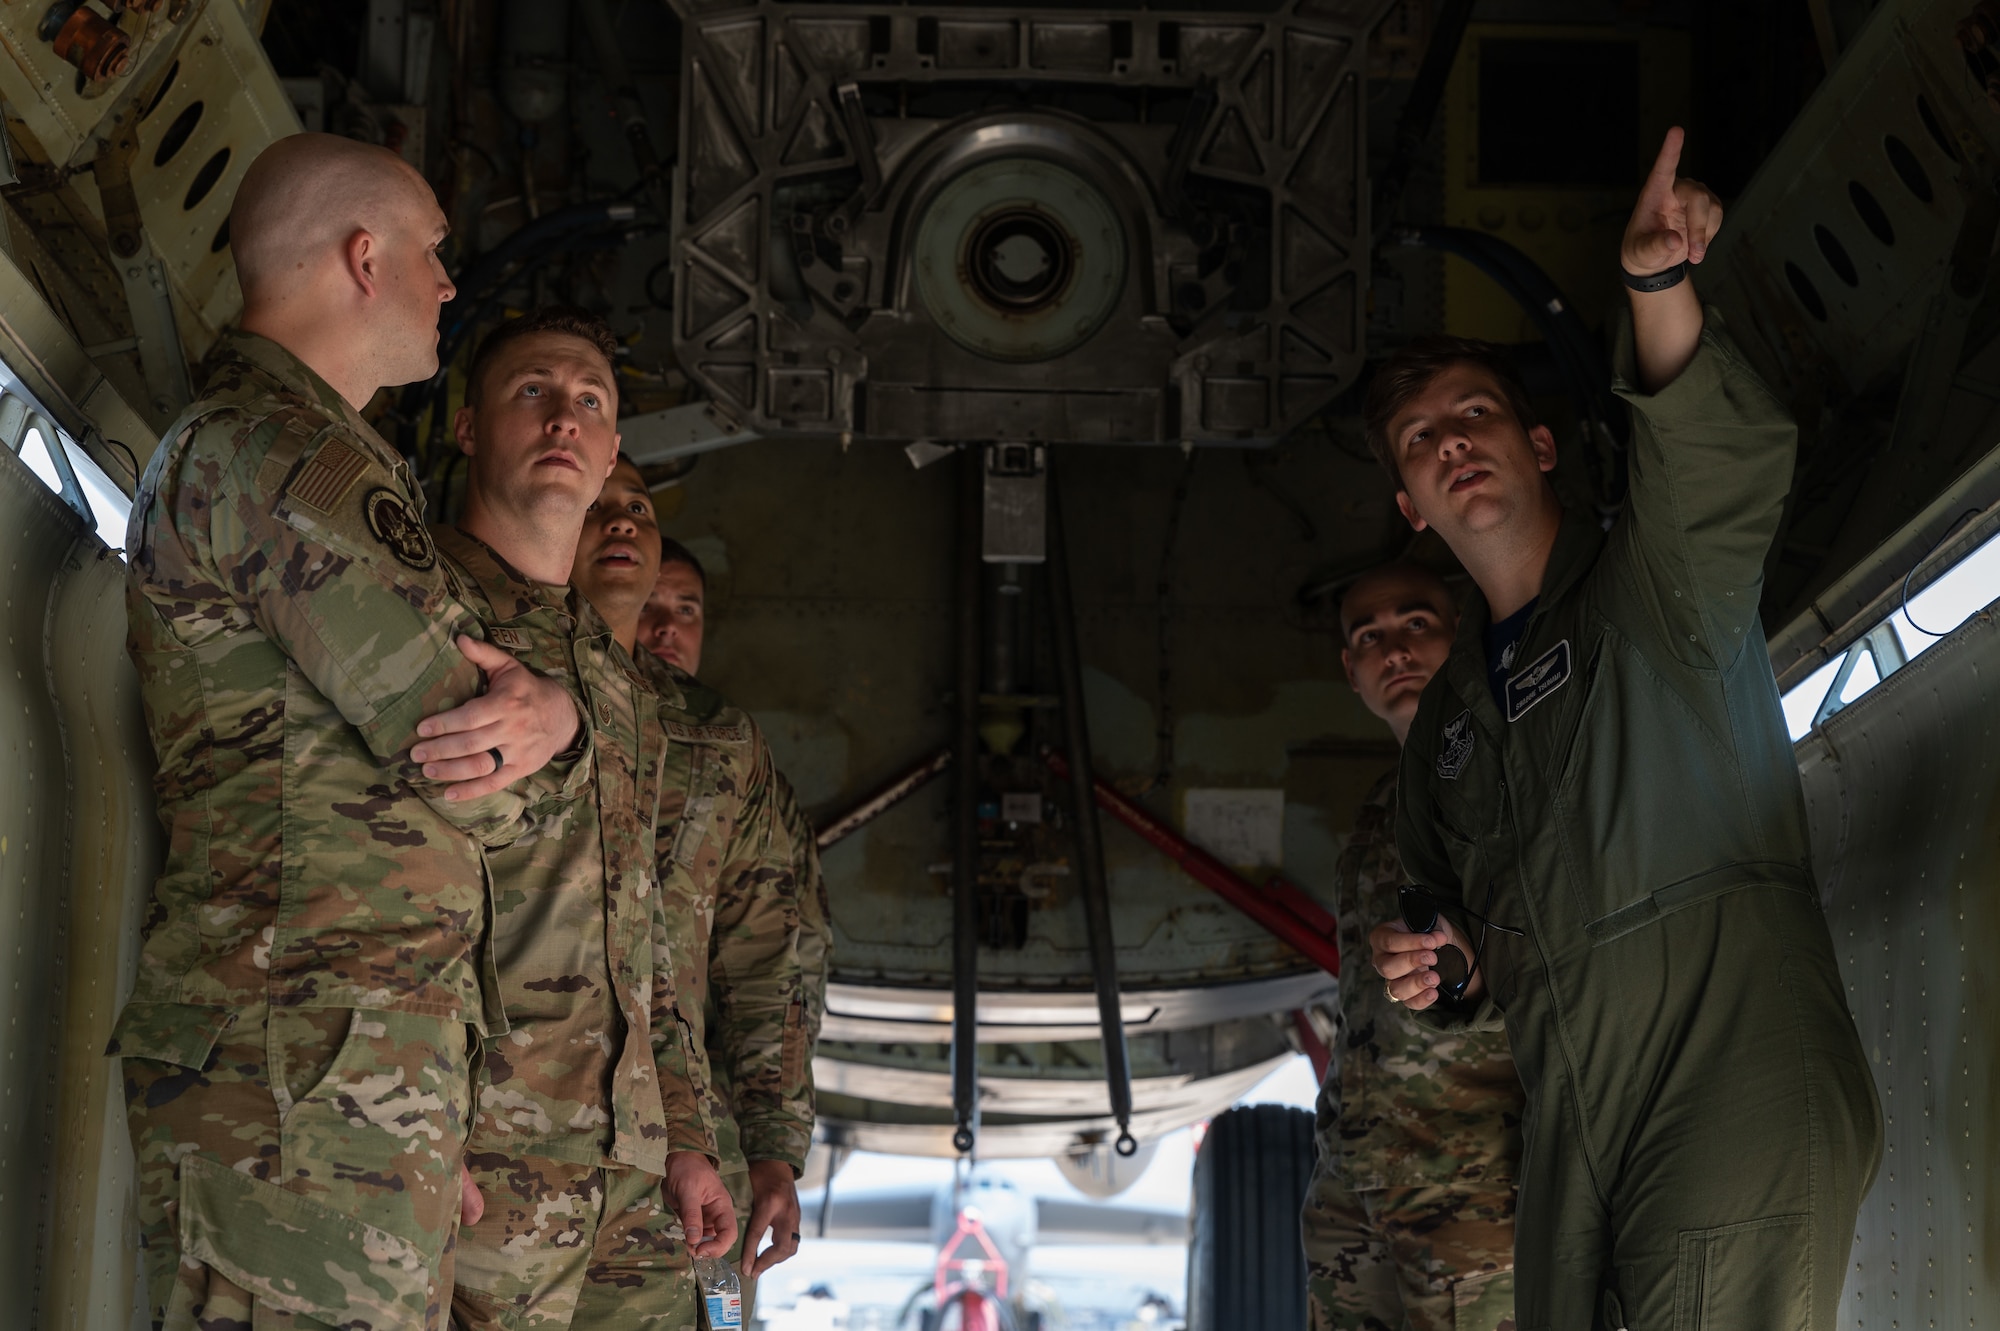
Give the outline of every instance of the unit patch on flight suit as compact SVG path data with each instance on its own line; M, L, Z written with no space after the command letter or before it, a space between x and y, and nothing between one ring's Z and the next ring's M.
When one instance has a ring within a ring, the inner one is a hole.
M363 502L364 512L371 531L403 563L419 570L428 570L437 563L436 553L422 525L410 512L403 499L394 491L386 487L379 487L367 493Z
M1443 744L1436 768L1441 779L1454 780L1462 773L1472 753L1474 737L1469 708L1444 726L1442 734Z
M1506 709L1509 722L1517 720L1536 704L1560 688L1571 677L1571 654L1569 641L1565 639L1545 653L1521 672L1509 678L1506 685Z

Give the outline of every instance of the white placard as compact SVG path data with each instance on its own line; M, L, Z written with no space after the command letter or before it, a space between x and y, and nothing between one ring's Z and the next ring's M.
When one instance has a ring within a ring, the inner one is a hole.
M1230 866L1279 868L1282 863L1282 841L1284 797L1283 789L1227 788L1190 788L1185 793L1184 830L1189 839Z

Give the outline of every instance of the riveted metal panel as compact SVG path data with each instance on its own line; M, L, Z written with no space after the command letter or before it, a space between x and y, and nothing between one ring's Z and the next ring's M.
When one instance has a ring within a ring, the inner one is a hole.
M111 1331L145 1323L132 1201L134 1180L118 1061L103 1054L111 1029L134 982L142 921L162 855L151 784L154 760L140 703L136 673L125 648L124 563L87 533L76 539L51 591L45 658L68 770L68 868L62 912L61 1040L52 1066L55 1112L40 1327L70 1331Z
M1829 368L1854 392L1899 374L1948 265L1970 192L1989 187L1991 155L2000 149L2000 127L1981 80L1969 70L1954 31L1971 7L1956 0L1908 0L1880 6L1730 210L1728 223L1699 272L1703 294L1730 313L1733 331L1766 377L1782 389Z
M2000 1161L1994 1032L2000 1029L2000 979L1992 961L2000 945L2000 732L2000 621L1991 607L1820 726L1798 749L1818 871L1850 1004L1881 1095L1886 1141L1881 1166L1859 1220L1839 1325L1846 1328L1963 1327L1989 1322L2000 1310L2000 1192L1992 1186Z
M0 847L0 915L9 944L0 952L0 1234L0 1287L14 1292L15 1310L41 1309L36 1326L110 1328L134 1324L136 1259L129 1216L131 1173L115 1066L101 1054L136 955L137 913L154 871L148 747L138 712L136 682L123 652L122 565L11 451L0 450Z

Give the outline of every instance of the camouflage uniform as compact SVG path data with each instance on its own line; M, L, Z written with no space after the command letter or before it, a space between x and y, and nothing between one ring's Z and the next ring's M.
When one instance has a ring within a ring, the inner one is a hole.
M494 892L493 946L510 1030L486 1045L467 1164L489 1201L484 1218L459 1236L453 1313L463 1328L566 1326L573 1315L593 1243L607 1241L628 1207L619 1198L657 1198L669 1151L715 1152L705 1106L706 1067L689 1022L669 1005L658 1049L653 1040L654 817L667 742L655 695L635 678L629 659L595 609L566 588L534 583L475 538L451 527L432 532L464 600L479 611L493 641L574 689L594 731L596 798L577 800L530 839L489 856Z
M477 695L481 674L454 646L455 634L484 635L471 611L455 599L420 520L421 500L402 460L320 377L270 340L236 333L223 343L208 391L167 434L141 480L127 537L130 640L158 765L154 788L169 847L145 927L135 989L108 1051L123 1056L152 1316L174 1326L224 1327L254 1300L259 1321L379 1329L435 1325L450 1278L441 1268L457 1218L459 1156L469 1125L469 1081L475 1034L505 1032L485 940L490 904L482 847L511 844L574 797L588 775L587 745L522 784L476 801L451 802L407 755L419 720Z
M1383 984L1367 965L1369 929L1398 915L1397 889L1405 880L1393 837L1396 776L1392 770L1370 793L1337 868L1336 891L1342 956L1347 959L1340 995L1345 1047L1321 1092L1318 1121L1318 1162L1302 1214L1314 1331L1394 1331L1407 1323L1415 1331L1512 1329L1514 1178L1524 1094L1497 1022L1446 1034L1420 1024L1386 997Z
M715 1126L721 1172L742 1222L749 1207L749 1161L782 1160L800 1173L811 1140L813 1119L807 991L801 956L810 955L823 972L827 952L820 910L801 910L797 864L817 870L816 850L800 850L786 826L783 803L789 792L773 768L768 746L750 716L692 677L641 652L641 669L663 699L662 716L672 743L669 776L661 783L660 820L658 859L663 905L658 945L671 978L657 992L681 995L685 1011L700 1012L697 1034L705 1043L712 1075L710 1113Z
M810 1107L812 1057L824 1015L831 956L831 925L825 884L817 851L816 833L784 775L773 772L774 794L780 823L791 847L791 871L799 917L798 955L804 1003L804 1063L806 1083L803 1093ZM724 1161L723 1181L730 1191L739 1222L739 1235L730 1252L730 1261L740 1263L745 1245L754 1237L748 1234L749 1212L754 1201L748 1169L749 1163L740 1149ZM754 1311L755 1279L745 1279L742 1286L744 1323L749 1325ZM712 1063L721 1064L729 1054L711 1039L708 1052Z

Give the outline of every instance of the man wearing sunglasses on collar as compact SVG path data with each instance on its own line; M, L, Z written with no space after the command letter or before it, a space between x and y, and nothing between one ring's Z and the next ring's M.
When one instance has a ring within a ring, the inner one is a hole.
M1318 1160L1302 1213L1313 1331L1353 1331L1406 1326L1413 1331L1492 1331L1513 1326L1514 1178L1520 1143L1521 1087L1498 1019L1444 1032L1419 1020L1388 997L1381 982L1358 962L1347 969L1339 1000L1344 1037L1318 1104ZM1457 618L1452 595L1435 573L1412 564L1391 564L1364 573L1345 594L1340 609L1345 674L1363 704L1403 741L1425 686L1448 655ZM1405 875L1393 841L1398 774L1391 768L1365 799L1336 869L1334 903L1344 956L1365 957L1367 926L1397 911Z
M1403 752L1398 844L1413 881L1440 897L1527 931L1517 940L1447 907L1438 930L1415 934L1400 919L1372 930L1373 961L1392 998L1448 1027L1484 996L1501 1010L1528 1098L1516 1239L1516 1304L1520 1328L1786 1327L1822 1331L1833 1326L1856 1216L1881 1151L1880 1118L1812 875L1803 799L1758 616L1764 563L1792 476L1796 430L1688 280L1721 225L1716 196L1676 174L1682 135L1673 129L1644 187L1621 248L1633 324L1619 342L1617 391L1633 406L1628 497L1607 531L1589 514L1565 512L1545 474L1556 465L1556 441L1485 345L1436 339L1392 357L1369 389L1368 431L1413 528L1436 528L1477 583L1449 658L1426 690ZM1448 943L1479 959L1458 1003L1439 1003L1436 964Z

